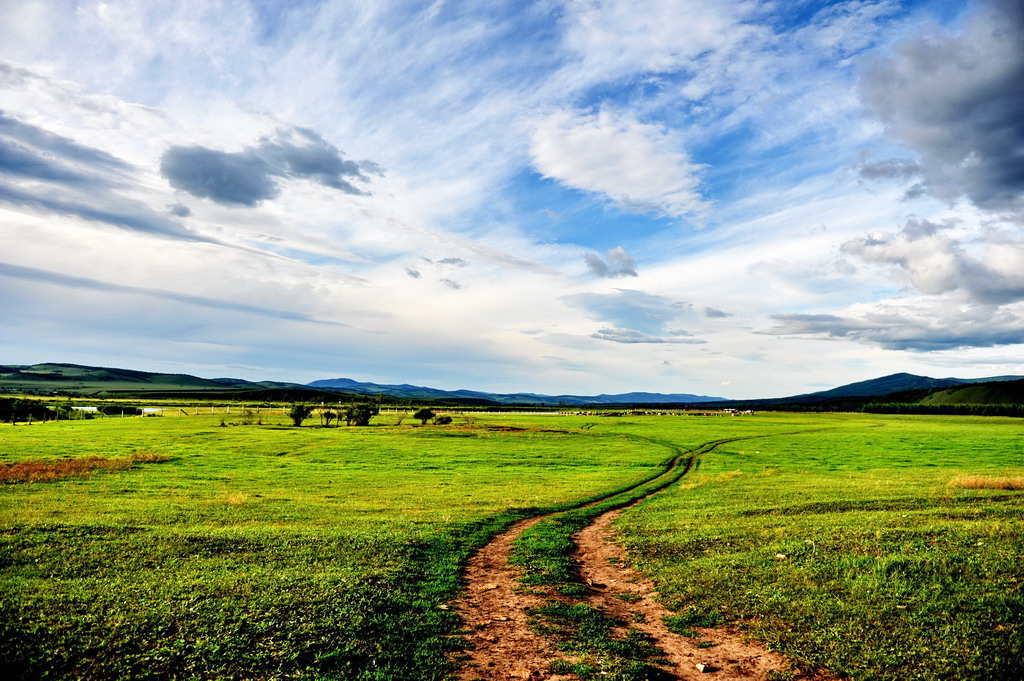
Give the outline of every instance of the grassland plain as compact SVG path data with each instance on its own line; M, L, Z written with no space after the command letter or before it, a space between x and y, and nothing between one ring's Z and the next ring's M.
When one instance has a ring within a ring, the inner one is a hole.
M739 623L757 638L803 663L827 668L862 681L878 679L1024 679L1024 540L1024 495L1013 491L952 486L962 476L999 482L1024 473L1024 424L1015 419L934 417L874 417L850 415L822 418L831 429L732 443L703 458L700 467L671 489L625 514L617 526L636 566L654 576L663 600L680 613L678 624L696 626L728 621Z
M0 661L8 678L441 679L450 671L443 653L457 643L455 617L439 607L459 590L459 572L472 550L515 519L609 493L649 477L675 452L717 439L763 435L709 452L682 482L625 514L619 526L636 563L656 576L666 598L686 619L735 620L794 658L862 678L1012 678L1021 666L1022 493L947 486L956 474L1018 476L1024 473L1024 430L1018 420L947 417L760 415L750 418L661 417L477 416L450 427L377 425L366 428L295 428L274 424L220 428L220 416L202 416L118 419L0 428L4 462L75 456L125 457L142 449L172 460L59 482L5 485L0 491Z
M577 419L540 417L506 428L508 417L452 428L379 425L367 428L296 428L278 425L219 427L220 416L201 416L64 422L0 428L0 444L5 462L72 457L124 457L140 449L171 457L170 461L59 482L5 485L0 491L0 660L7 678L295 678L422 679L445 677L454 616L436 607L457 592L459 571L470 551L512 520L650 477L667 454L663 449Z

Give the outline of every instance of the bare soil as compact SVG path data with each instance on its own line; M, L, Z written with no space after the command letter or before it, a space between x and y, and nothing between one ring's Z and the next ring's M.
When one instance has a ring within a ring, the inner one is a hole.
M573 677L548 675L544 672L558 655L548 647L551 641L528 628L526 609L540 607L546 596L523 588L519 581L519 571L508 563L513 543L521 533L547 516L540 516L515 523L510 529L496 537L471 559L466 572L467 587L464 593L453 605L463 620L470 649L457 678L469 681L479 679L502 681L529 679L568 679Z

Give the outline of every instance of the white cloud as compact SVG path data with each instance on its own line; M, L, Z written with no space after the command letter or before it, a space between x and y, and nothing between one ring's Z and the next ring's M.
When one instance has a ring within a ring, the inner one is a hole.
M1024 300L1024 241L1009 234L987 235L976 243L946 234L954 225L941 225L913 218L897 233L880 232L846 242L841 246L844 253L865 262L892 266L906 276L912 286L922 293L936 295L951 292L961 293L968 300L984 305L999 304Z
M819 340L752 335L770 316L830 310L843 321L871 316L851 305L890 305L899 285L933 293L923 299L976 307L996 322L1019 284L1020 249L1010 223L989 228L926 195L901 204L904 191L883 181L916 182L926 159L866 164L863 174L881 181L860 187L850 169L864 140L879 141L880 123L862 121L853 82L859 54L907 28L889 23L890 1L829 3L794 31L786 4L727 0L583 0L457 4L327 0L317 3L118 3L11 0L0 4L0 58L27 66L0 70L0 108L19 121L124 161L126 169L93 173L113 187L95 193L24 177L47 166L8 168L0 189L36 190L36 198L135 211L150 222L115 229L83 212L46 213L10 202L0 207L5 263L100 282L90 290L5 275L1 306L5 318L19 320L20 348L38 352L40 338L63 339L99 364L115 333L169 366L241 365L322 378L323 372L389 382L412 381L450 387L590 392L653 389L712 393L727 376L737 396L792 392L805 373L860 379L867 366L903 371L907 358L851 331L821 354ZM159 171L168 148L197 147L238 155L296 127L308 129L366 171L358 195L323 186L306 172L275 175L275 189L235 206L173 189ZM912 240L907 231L858 245L866 233L893 231L912 211L935 222L959 217L958 227ZM610 287L637 274L642 262L644 291L622 292ZM698 233L677 224L698 215L707 228ZM363 158L380 163L387 174L371 176ZM595 210L594 195L624 210ZM64 171L88 169L64 153ZM15 134L17 148L43 148Z
M626 344L703 344L708 341L695 338L687 332L682 331L670 332L664 336L651 336L635 329L611 328L600 329L591 335L592 338Z
M562 111L536 121L531 137L530 152L535 168L543 175L572 188L604 195L628 211L655 213L678 218L703 212L706 206L698 191L700 165L692 162L676 136L661 126L643 123L628 115L602 111L596 114Z
M685 68L697 57L708 52L725 51L739 44L757 28L742 21L757 6L753 3L716 0L571 0L566 5L568 26L565 41L567 47L583 57L580 71L590 72L596 79L609 80L639 72L668 72Z

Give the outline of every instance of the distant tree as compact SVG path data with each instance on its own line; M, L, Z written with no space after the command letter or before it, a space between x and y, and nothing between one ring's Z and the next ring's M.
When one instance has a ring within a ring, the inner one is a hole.
M379 413L379 408L375 405L367 403L358 403L348 405L339 409L338 418L345 420L347 426L365 426L369 425L371 419Z
M379 407L365 403L362 403L351 406L351 424L357 426L368 426L372 417L379 413Z
M446 425L451 424L453 420L451 416L446 415L437 416L434 420L434 423L438 425Z
M0 398L0 421L16 424L20 421L26 421L30 423L35 420L45 420L56 417L60 408L34 400L17 398ZM73 411L68 408L69 412Z
M302 422L312 414L314 408L305 404L297 403L292 405L288 413L289 418L291 418L294 426L298 427L302 425Z
M417 419L421 421L421 425L425 425L427 421L435 417L436 415L433 411L428 408L422 408L413 414L413 418Z
M321 425L326 427L330 427L331 422L339 416L336 413L330 410L321 410L319 413L321 420Z

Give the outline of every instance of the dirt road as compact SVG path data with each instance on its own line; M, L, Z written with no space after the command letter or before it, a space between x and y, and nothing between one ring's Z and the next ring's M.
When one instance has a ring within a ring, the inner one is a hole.
M617 634L623 635L629 625L647 634L664 655L663 678L733 681L778 678L827 680L832 677L797 673L785 659L753 641L746 641L736 630L693 628L700 638L683 636L669 631L662 618L673 614L658 603L653 583L628 567L623 548L614 541L613 521L629 507L605 512L575 536L573 557L587 589L584 597L572 599L556 594L552 589L524 588L519 581L520 572L508 563L513 544L523 531L549 516L541 516L518 522L474 555L466 571L467 589L453 605L463 620L469 647L458 659L462 665L457 677L464 681L497 681L528 680L567 681L577 677L549 672L553 661L569 659L554 646L555 640L530 628L528 610L551 600L589 604L623 623ZM721 443L707 443L699 452L709 451ZM630 504L642 503L649 495Z

